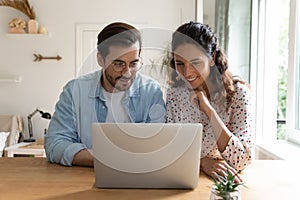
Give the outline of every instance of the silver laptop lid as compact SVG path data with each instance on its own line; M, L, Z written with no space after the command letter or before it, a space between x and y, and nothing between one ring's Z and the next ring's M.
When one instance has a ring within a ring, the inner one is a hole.
M193 188L197 187L199 178L200 156L202 133L202 124L174 124L156 123L152 124L146 123L94 123L92 126L92 138L96 183L96 187L115 188Z

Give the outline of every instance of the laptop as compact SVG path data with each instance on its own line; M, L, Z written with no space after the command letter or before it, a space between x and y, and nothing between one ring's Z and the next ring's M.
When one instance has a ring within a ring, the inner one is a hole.
M198 186L199 177L202 133L203 128L201 124L154 123L92 123L92 141L94 161L95 181L95 186L99 188L154 188L193 189Z

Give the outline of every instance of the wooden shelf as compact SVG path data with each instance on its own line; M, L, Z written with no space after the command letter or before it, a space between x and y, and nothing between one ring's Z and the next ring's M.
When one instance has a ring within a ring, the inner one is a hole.
M12 77L0 77L0 83L20 83L21 81L21 77L19 76L14 76Z
M37 38L47 37L51 37L51 34L50 33L44 34L27 34L29 33L22 34L14 33L16 34L12 33L7 33L6 36L8 37L19 38L17 37L22 38L32 38L39 37Z

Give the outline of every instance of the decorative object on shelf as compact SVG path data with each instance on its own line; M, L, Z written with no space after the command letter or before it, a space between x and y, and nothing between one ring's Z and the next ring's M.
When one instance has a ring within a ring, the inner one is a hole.
M40 26L38 32L40 34L48 34L48 31L46 27L44 27Z
M30 19L28 22L28 33L33 34L37 34L38 32L39 26L38 21L34 19Z
M40 54L34 54L35 57L34 62L38 61L39 62L45 59L53 59L58 61L62 59L62 57L58 55L55 57L49 57L43 56Z
M31 19L36 19L36 15L34 9L33 11L33 7L29 4L28 0L0 0L0 6L7 6L15 9L23 13Z
M210 200L241 200L241 196L239 187L240 185L244 185L244 183L236 183L235 180L236 174L232 174L227 168L227 170L223 177L215 173L216 177L214 180L214 183L211 189L211 191Z
M41 111L38 107L33 113L29 114L27 118L28 120L28 127L29 137L28 139L24 139L24 142L35 142L35 139L33 137L33 129L31 119L36 113L40 113L42 118L49 119L51 119L51 115L50 113Z
M13 33L24 34L26 33L24 29L26 28L26 24L25 20L24 20L20 18L15 18L10 22L8 23L10 24L8 24L10 28L9 33Z
M15 9L25 14L29 19L27 29L28 27L28 33L32 34L36 34L39 33L39 25L37 20L36 19L36 15L32 5L31 7L28 0L0 0L0 6L7 6ZM43 32L44 34L44 31Z

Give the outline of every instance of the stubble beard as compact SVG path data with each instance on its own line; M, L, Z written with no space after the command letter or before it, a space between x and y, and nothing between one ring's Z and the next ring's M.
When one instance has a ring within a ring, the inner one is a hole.
M109 75L105 73L106 78L110 84L114 89L113 90L117 92L118 91L125 91L129 89L133 81L133 77L127 78L125 79L130 79L130 84L125 84L125 85L120 82L119 83L119 79L126 78L121 76L115 78L115 79Z

